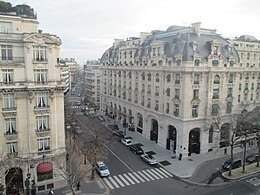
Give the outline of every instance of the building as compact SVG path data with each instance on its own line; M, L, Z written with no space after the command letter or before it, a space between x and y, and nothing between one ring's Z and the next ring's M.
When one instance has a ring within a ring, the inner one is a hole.
M69 70L72 83L73 82L75 82L79 76L80 72L79 70L80 68L79 64L76 62L74 58L64 58L66 59L62 59L61 58L60 63L64 64L69 67Z
M85 94L86 100L87 102L95 104L99 109L100 105L100 61L98 60L96 61L88 61L84 66L84 74L85 80L84 78L85 84Z
M59 60L59 56L61 41L58 36L42 32L38 27L37 17L33 9L26 5L18 5L13 7L8 2L4 13L1 9L0 16L0 46L1 50L0 57L0 104L1 108L0 121L1 130L0 137L0 158L1 162L0 175L0 183L6 187L8 195L11 191L16 194L17 190L25 191L26 188L31 188L37 186L37 191L46 190L51 187L55 188L63 185L64 181L61 176L57 171L60 167L54 162L59 161L65 162L66 157L65 142L64 119L64 92L66 88L66 84L62 82Z
M132 124L137 132L161 145L179 156L210 152L229 145L230 135L230 122L227 117L234 113L241 112L242 107L252 110L260 104L260 42L251 36L242 36L234 40L227 39L217 34L216 30L201 28L201 23L195 23L188 27L180 26L171 26L165 31L153 31L149 33L142 32L140 37L131 37L126 40L116 39L112 47L105 51L101 59L101 107L108 115L121 121L124 125ZM218 115L222 115L220 130L213 127L212 119Z

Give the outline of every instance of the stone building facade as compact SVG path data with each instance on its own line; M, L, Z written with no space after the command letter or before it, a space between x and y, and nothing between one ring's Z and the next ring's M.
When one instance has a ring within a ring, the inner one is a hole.
M61 176L57 171L60 168L54 160L58 159L65 163L66 152L65 147L64 116L64 93L67 84L61 81L61 72L59 62L59 56L61 41L58 36L44 33L38 29L38 24L37 17L27 5L22 5L23 10L22 14L4 13L0 13L0 46L1 50L0 57L0 104L1 108L0 121L1 130L0 137L0 158L1 162L0 175L0 183L7 188L7 193L27 190L26 188L31 189L34 183L38 191L45 190L51 187L63 186L64 181Z
M101 59L101 108L109 116L121 121L125 125L133 125L136 131L176 154L184 156L213 151L219 148L228 146L230 138L230 121L228 116L240 112L246 106L250 111L260 104L260 42L251 36L242 36L234 40L230 40L221 36L214 30L202 28L200 23L194 23L190 27L178 26L171 26L165 31L153 31L149 33L141 33L139 37L131 37L126 40L116 39L112 47L105 51ZM222 116L219 129L211 128L212 120L217 114Z

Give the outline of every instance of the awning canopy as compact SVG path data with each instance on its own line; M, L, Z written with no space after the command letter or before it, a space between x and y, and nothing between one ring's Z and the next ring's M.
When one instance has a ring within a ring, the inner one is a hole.
M53 164L50 162L42 162L44 163L40 163L37 167L37 173L44 173L49 172L53 170Z

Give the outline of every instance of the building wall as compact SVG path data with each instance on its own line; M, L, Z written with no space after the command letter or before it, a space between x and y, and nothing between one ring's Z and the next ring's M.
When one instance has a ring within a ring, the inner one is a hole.
M236 47L236 41L231 41L220 36L213 30L200 28L196 23L193 28L172 26L165 31L153 32L142 38L130 38L125 41L117 40L113 46L104 53L101 59L103 66L101 66L101 91L102 110L107 112L123 123L133 122L136 128L138 123L137 113L143 114L143 123L142 134L149 139L152 127L151 122L154 118L158 123L157 143L165 147L167 146L168 131L169 125L176 127L176 153L186 155L193 153L189 151L193 144L199 147L199 152L208 152L208 150L214 150L220 147L220 132L213 132L213 141L209 143L209 126L212 121L212 112L216 109L223 117L240 112L245 105L251 110L260 103L259 93L260 85L260 80L259 54L259 44L257 40L253 41L255 47L248 49ZM249 54L255 59L241 60L241 51ZM133 121L130 121L128 109L132 112ZM198 96L194 96L194 90L198 90ZM170 75L170 81L167 81L167 75ZM223 120L220 126L228 122ZM242 64L256 64L251 67L251 65L240 65ZM151 74L151 80L148 79L148 74ZM243 41L244 46L250 44ZM179 112L177 112L176 104L179 108ZM199 131L198 139L195 138Z
M1 109L0 124L3 127L0 136L0 154L1 160L6 161L11 158L14 163L19 159L19 164L6 165L2 166L0 175L5 175L4 173L9 169L21 166L24 182L30 172L31 178L35 178L37 186L42 186L46 189L48 184L53 184L55 188L62 185L62 179L60 175L54 174L52 179L42 181L38 181L37 174L37 166L43 162L51 162L53 165L53 172L56 173L58 168L55 159L57 157L65 159L66 152L65 147L64 112L64 91L66 88L66 83L61 81L60 68L58 61L61 42L58 36L41 33L37 33L38 29L38 21L35 19L27 19L9 16L8 17L0 15L0 21L11 22L15 34L10 32L1 36L0 41L1 50L7 45L11 46L12 57L8 60L0 54L0 105ZM33 51L35 46L40 46L46 48L46 60L33 59L34 53ZM6 134L6 119L15 119L16 133ZM37 94L47 92L48 106L39 106L37 103ZM8 108L5 104L4 98L6 94L15 94L15 107ZM49 116L47 128L43 130L37 128L37 117L44 117ZM44 150L40 150L39 140L44 138L50 140L48 147ZM43 71L47 71L45 79L40 81L35 77L36 71ZM12 79L6 82L4 74L5 70L13 71ZM7 144L11 142L16 143L17 147L14 151L7 150ZM0 183L5 184L4 177Z

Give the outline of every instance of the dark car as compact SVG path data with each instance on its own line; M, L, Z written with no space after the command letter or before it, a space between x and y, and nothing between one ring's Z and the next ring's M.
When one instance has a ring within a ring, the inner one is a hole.
M101 115L99 115L98 114L97 119L103 122L105 121L105 117Z
M256 162L257 162L258 158L258 154L254 153L250 154L250 155L246 157L246 162L250 164Z
M115 130L114 132L113 130L113 135L120 137L119 138L119 139L124 138L124 132L120 130Z
M228 160L225 162L224 162L222 166L223 170L228 171L230 167L231 165L233 170L234 169L235 169L240 167L242 163L243 162L239 159L233 161L233 162L232 164L230 159Z
M144 154L144 152L142 148L140 146L136 145L131 145L130 144L129 149L136 154L140 155Z

